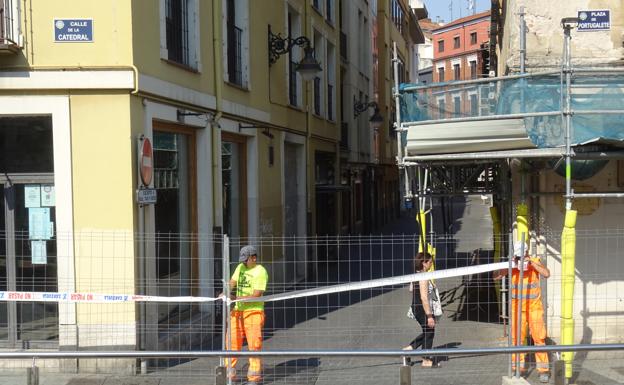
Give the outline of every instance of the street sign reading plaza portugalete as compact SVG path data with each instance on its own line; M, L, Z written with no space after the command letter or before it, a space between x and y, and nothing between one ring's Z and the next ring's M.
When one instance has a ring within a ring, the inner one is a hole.
M93 19L54 19L54 42L61 42L76 43L85 42L93 42Z
M605 10L582 10L578 11L579 22L577 27L577 31L581 32L596 31L606 31L610 30L610 10L603 9Z

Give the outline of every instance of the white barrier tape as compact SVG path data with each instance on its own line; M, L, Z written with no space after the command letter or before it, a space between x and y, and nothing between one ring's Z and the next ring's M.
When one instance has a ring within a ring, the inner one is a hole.
M224 297L204 297L182 296L173 297L136 295L99 294L91 293L38 292L0 291L0 302L14 301L19 302L52 302L75 303L114 303L137 302L195 302L212 302L224 299L227 303L240 302L272 302L276 301L357 290L404 284L424 280L440 279L454 277L484 273L507 268L509 266L508 262L495 263L441 270L431 272L421 273L349 283L296 291L240 300L231 300Z
M301 290L292 292L271 295L250 299L235 300L231 302L270 302L312 296L327 294L331 294L348 291L375 288L384 286L397 285L426 280L440 279L460 276L477 274L499 270L508 268L509 262L499 262L495 263L441 270L437 270L432 272L418 273L400 276L334 285L318 288Z
M100 294L90 293L40 292L0 291L0 301L31 302L52 302L75 303L113 303L136 302L208 302L220 300L222 298L183 296L172 297L158 296L134 295Z

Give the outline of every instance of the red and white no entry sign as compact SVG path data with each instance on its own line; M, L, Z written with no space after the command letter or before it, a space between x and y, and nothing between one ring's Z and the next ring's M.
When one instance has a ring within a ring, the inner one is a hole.
M149 186L152 180L153 174L153 152L152 145L149 139L144 136L142 140L140 159L140 174L141 180L144 186Z

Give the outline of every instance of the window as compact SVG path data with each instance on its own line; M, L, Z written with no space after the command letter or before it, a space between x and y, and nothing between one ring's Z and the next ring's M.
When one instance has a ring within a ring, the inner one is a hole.
M321 0L312 0L312 5L317 11L321 12Z
M242 85L242 72L241 47L242 29L237 26L235 16L236 12L235 5L235 0L227 0L227 6L226 10L227 14L226 18L227 22L227 50L228 72L228 78L229 82L239 85Z
M0 173L45 173L54 171L53 150L52 119L47 116L33 116L21 117L0 117ZM5 251L0 249L0 253Z
M470 115L473 116L478 116L478 101L477 94L471 94L470 97Z
M445 80L445 76L444 71L445 73L444 67L439 67L438 70L438 82L444 82Z
M445 100L443 99L439 99L438 102L438 110L439 118L444 118L446 114L445 113Z
M319 115L321 114L321 78L317 76L313 80L314 105L314 114Z
M453 99L454 103L454 117L460 117L461 111L461 99L459 96L455 96Z
M198 6L197 0L162 0L164 17L163 19L164 25L161 25L161 32L164 31L164 34L161 33L161 45L163 48L160 56L166 59L195 69L199 69L198 54L197 33L198 27L196 21L197 8Z
M453 45L455 49L460 48L460 38L459 36L455 36L453 39Z
M222 0L224 3L224 12L223 16L225 21L223 33L225 38L223 42L225 78L227 82L243 87L247 87L249 78L248 71L249 54L248 17L248 5L247 0Z
M470 44L473 45L477 44L477 32L471 32L470 35Z
M167 0L166 14L167 36L168 59L174 61L184 64L188 64L188 3L184 0Z
M288 92L289 104L293 106L299 106L300 94L302 89L300 76L296 71L296 66L301 54L301 48L297 46L293 46L287 56L288 60L287 66L288 76ZM288 36L300 36L301 25L300 20L300 15L290 7L288 8L287 29Z
M477 62L474 60L473 60L469 62L470 68L470 78L472 79L476 79L477 77Z
M453 64L454 80L460 80L461 76L461 72L460 65L458 62L457 64Z
M404 83L406 78L406 72L404 63L402 59L398 57L398 76L399 84ZM391 59L391 65L390 70L392 75L393 81L394 79L394 63Z
M327 105L327 120L334 120L335 118L334 114L335 92L335 49L334 45L328 42L327 45Z
M333 4L334 0L326 0L326 10L325 8L326 14L326 20L330 22L331 23L333 23L333 11L334 13Z
M438 43L438 52L444 52L444 40L439 40Z
M405 23L405 12L400 4L399 0L392 0L391 7L391 14L392 20L398 30L402 33Z
M323 109L324 99L323 95L324 89L324 84L321 77L324 75L324 70L319 76L315 77L313 81L314 107L313 111L316 115L321 116L323 115ZM315 57L322 67L326 62L325 58L323 57L325 50L324 51L323 37L318 31L314 31L314 53Z

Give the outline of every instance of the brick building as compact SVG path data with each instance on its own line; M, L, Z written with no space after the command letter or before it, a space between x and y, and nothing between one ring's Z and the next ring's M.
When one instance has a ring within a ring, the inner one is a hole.
M458 19L432 31L434 57L433 62L434 81L439 82L474 79L479 78L488 73L487 53L485 49L489 40L490 18L490 10L473 15Z

